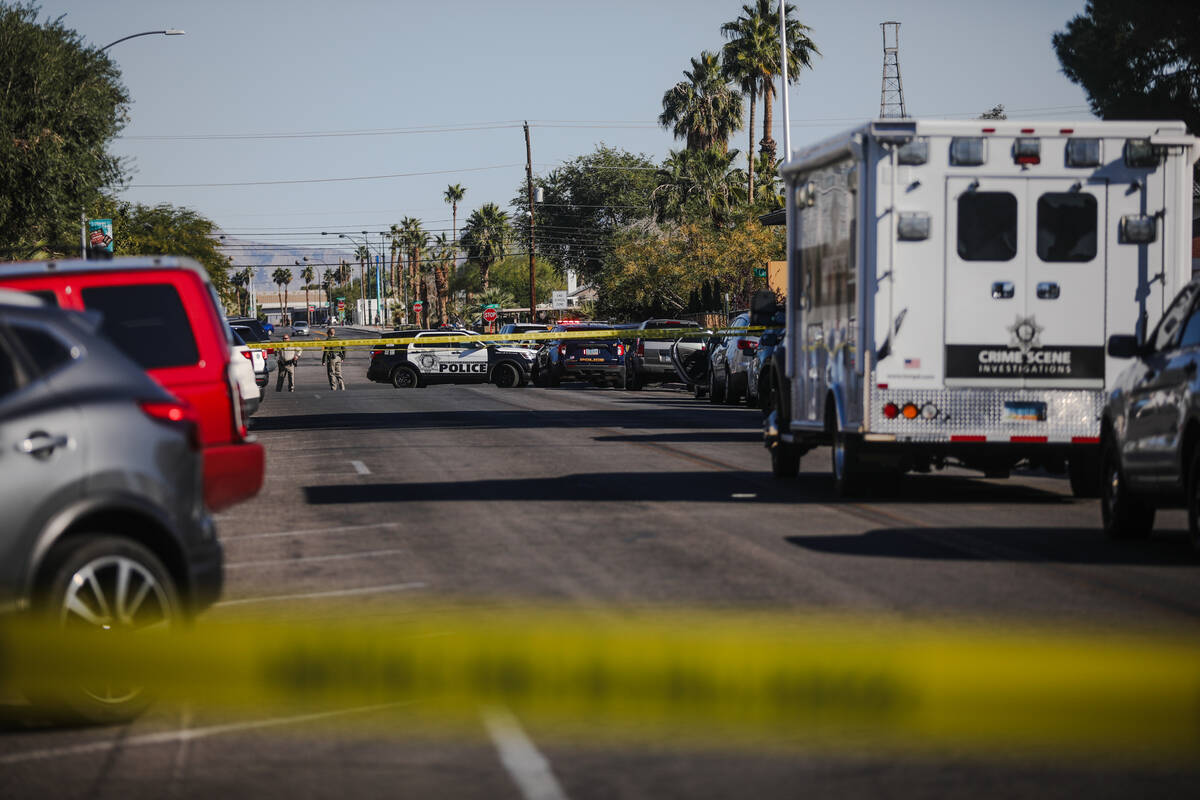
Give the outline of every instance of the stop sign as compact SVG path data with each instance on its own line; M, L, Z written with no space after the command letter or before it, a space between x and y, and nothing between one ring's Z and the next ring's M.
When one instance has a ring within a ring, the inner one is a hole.
M482 315L485 322L492 322L496 321L498 314L497 309L489 307L484 309Z
M420 300L413 303L413 310L419 313L423 308L423 304Z

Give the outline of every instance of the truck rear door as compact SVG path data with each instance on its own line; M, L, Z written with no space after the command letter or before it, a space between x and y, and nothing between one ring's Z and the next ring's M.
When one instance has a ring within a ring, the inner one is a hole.
M948 386L1102 388L1104 377L1105 299L1106 254L1105 233L1107 183L1068 179L954 178L947 179L946 240L946 382Z

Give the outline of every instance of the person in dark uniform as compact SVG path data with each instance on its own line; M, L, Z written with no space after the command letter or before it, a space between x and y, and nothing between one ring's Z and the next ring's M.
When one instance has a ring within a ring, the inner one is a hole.
M331 390L346 389L342 374L342 363L346 356L345 346L327 345L323 348L322 362L326 367ZM333 340L336 331L332 327L327 330L327 340Z
M295 378L295 368L301 351L297 348L286 346L276 351L278 371L276 390L278 392L282 391L286 379L289 392L294 392ZM290 341L289 335L284 334L282 338L285 343Z

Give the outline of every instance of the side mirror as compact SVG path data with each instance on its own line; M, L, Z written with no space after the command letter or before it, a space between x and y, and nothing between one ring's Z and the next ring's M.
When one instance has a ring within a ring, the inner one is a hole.
M1113 335L1109 337L1107 344L1107 353L1110 357L1123 359L1137 357L1141 352L1141 348L1136 337L1132 335Z

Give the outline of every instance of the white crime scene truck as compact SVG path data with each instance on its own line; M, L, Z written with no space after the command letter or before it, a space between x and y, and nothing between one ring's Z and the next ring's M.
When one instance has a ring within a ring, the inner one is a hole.
M1196 140L1180 122L931 121L877 120L802 150L780 169L786 193L788 292L784 346L774 357L764 433L776 476L796 475L801 454L821 444L832 444L832 472L838 493L848 494L906 470L925 471L952 463L1002 477L1019 464L1069 472L1076 495L1098 493L1100 419L1106 388L1122 367L1105 353L1107 335L1147 334L1190 275L1192 166L1199 154Z

